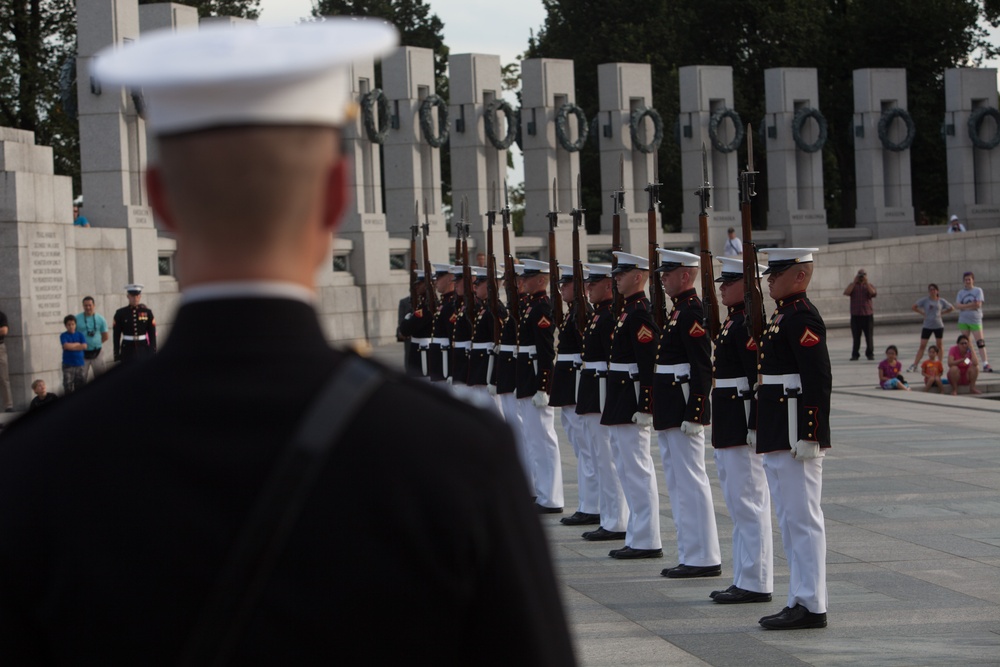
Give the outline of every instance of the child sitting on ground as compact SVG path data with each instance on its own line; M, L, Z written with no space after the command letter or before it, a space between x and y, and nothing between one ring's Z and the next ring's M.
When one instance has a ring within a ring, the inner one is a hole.
M909 386L900 374L902 365L897 359L898 353L898 348L894 345L890 345L886 350L886 359L882 360L878 365L879 380L881 388L885 390L910 390Z
M928 359L921 364L921 368L924 380L925 391L929 391L932 387L936 386L943 395L944 392L942 378L944 372L942 363L939 357L939 351L936 346L932 345L928 349Z

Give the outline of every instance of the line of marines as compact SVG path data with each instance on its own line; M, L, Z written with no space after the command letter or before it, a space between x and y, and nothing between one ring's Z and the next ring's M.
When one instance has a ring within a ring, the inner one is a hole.
M732 521L733 584L709 594L716 604L770 603L773 590L772 502L790 570L787 607L758 621L767 630L827 627L826 544L821 500L823 455L830 445L831 372L824 321L806 295L813 268L813 248L767 248L768 266L758 267L776 307L759 342L750 335L744 308L744 259L722 257L719 293L728 313L714 342L708 332L702 300L694 289L701 258L694 254L657 248L659 265L653 270L671 301L661 331L645 293L651 270L645 257L615 251L616 266L583 262L587 296L587 323L582 333L576 326L573 266L560 265L559 290L570 311L557 328L548 293L549 263L530 259L516 265L519 318L501 309L500 345L494 345L494 316L487 304L487 269L474 266L475 312L466 316L460 266L434 265L432 277L417 271L419 289L436 289L441 296L435 313L419 303L405 319L400 331L410 338L409 373L442 383L501 412L516 433L518 452L539 513L563 513L564 503L561 460L554 426L555 408L576 455L579 499L575 513L560 519L566 526L593 526L581 535L587 541L623 541L608 554L616 559L662 558L658 486L650 448L655 431L676 533L678 564L660 572L669 580L721 576L722 559L705 456L705 427L709 426L719 482Z

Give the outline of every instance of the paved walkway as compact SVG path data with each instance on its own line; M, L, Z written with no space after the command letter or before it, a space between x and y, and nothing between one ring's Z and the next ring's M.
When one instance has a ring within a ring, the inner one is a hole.
M818 630L775 632L761 630L756 619L784 607L789 574L775 520L775 596L771 604L717 605L708 598L709 591L731 584L731 523L718 486L714 463L708 454L723 556L723 577L704 580L667 580L658 574L663 567L676 564L673 523L657 455L664 559L617 562L606 555L617 543L589 543L579 538L583 529L560 526L559 515L541 516L548 533L580 661L582 665L999 665L1000 655L1000 400L877 389L876 362L849 362L850 331L832 330L830 344L834 370L833 447L824 464L824 505L828 542L829 628ZM904 367L912 361L919 325L876 328L877 358L890 342L900 347ZM577 492L574 454L560 429L567 509L573 511ZM1000 375L986 375L985 389L1000 399ZM390 361L399 360L398 348L379 348L378 356ZM1000 362L1000 345L993 345L994 362ZM999 322L987 322L987 333L998 330Z

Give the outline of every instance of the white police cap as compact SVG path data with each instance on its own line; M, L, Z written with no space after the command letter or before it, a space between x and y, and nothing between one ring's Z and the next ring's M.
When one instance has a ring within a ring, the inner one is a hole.
M525 265L522 263L514 263L514 272L516 276L525 276Z
M584 263L584 266L588 273L588 281L594 283L611 276L612 267L608 264Z
M656 249L660 263L657 272L668 272L681 267L697 267L701 264L699 256L688 252L670 250L661 248Z
M648 270L649 266L648 259L644 257L618 251L613 251L613 255L617 258L617 266L612 270L612 275L620 274L633 269Z
M721 276L714 281L718 283L730 282L742 279L744 272L743 258L734 257L719 257L715 259L722 264ZM766 272L767 267L756 265L760 276Z
M144 288L144 284L128 284L123 287L127 293L138 294L142 292Z
M813 257L812 253L818 252L819 248L768 248L759 250L768 256L768 268L764 274L769 274L772 272L781 271L796 264L809 263L813 262Z
M447 264L432 263L431 267L434 273L434 278L439 278L450 273L451 265Z
M540 274L548 274L550 271L549 262L525 258L521 260L524 266L523 275L527 277Z
M280 28L216 25L177 32L166 30L144 34L138 42L124 47L113 45L98 53L92 68L93 77L105 85L119 85L142 90L146 105L147 122L155 134L164 135L222 126L247 125L297 125L342 126L354 109L349 78L351 60L380 57L391 51L399 39L395 28L383 21L341 18Z

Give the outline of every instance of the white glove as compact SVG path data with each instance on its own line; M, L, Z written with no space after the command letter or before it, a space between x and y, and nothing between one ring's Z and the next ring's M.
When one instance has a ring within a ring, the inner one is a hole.
M757 434L755 429L750 429L747 433L747 437L746 441L748 446L755 448L757 443Z
M759 382L755 382L753 386L753 393L756 394L759 388L760 384Z
M652 425L653 421L652 414L637 412L633 414L631 421L641 427Z
M532 397L532 401L533 405L540 408L545 407L549 405L549 395L542 391L537 391L535 395Z
M681 432L689 436L696 436L701 434L705 431L703 425L687 421L682 421L680 428Z
M487 384L488 389L488 393L492 396L497 396L497 389L496 385L492 384Z
M798 460L814 459L820 457L821 453L819 442L799 440L792 446L792 457Z

